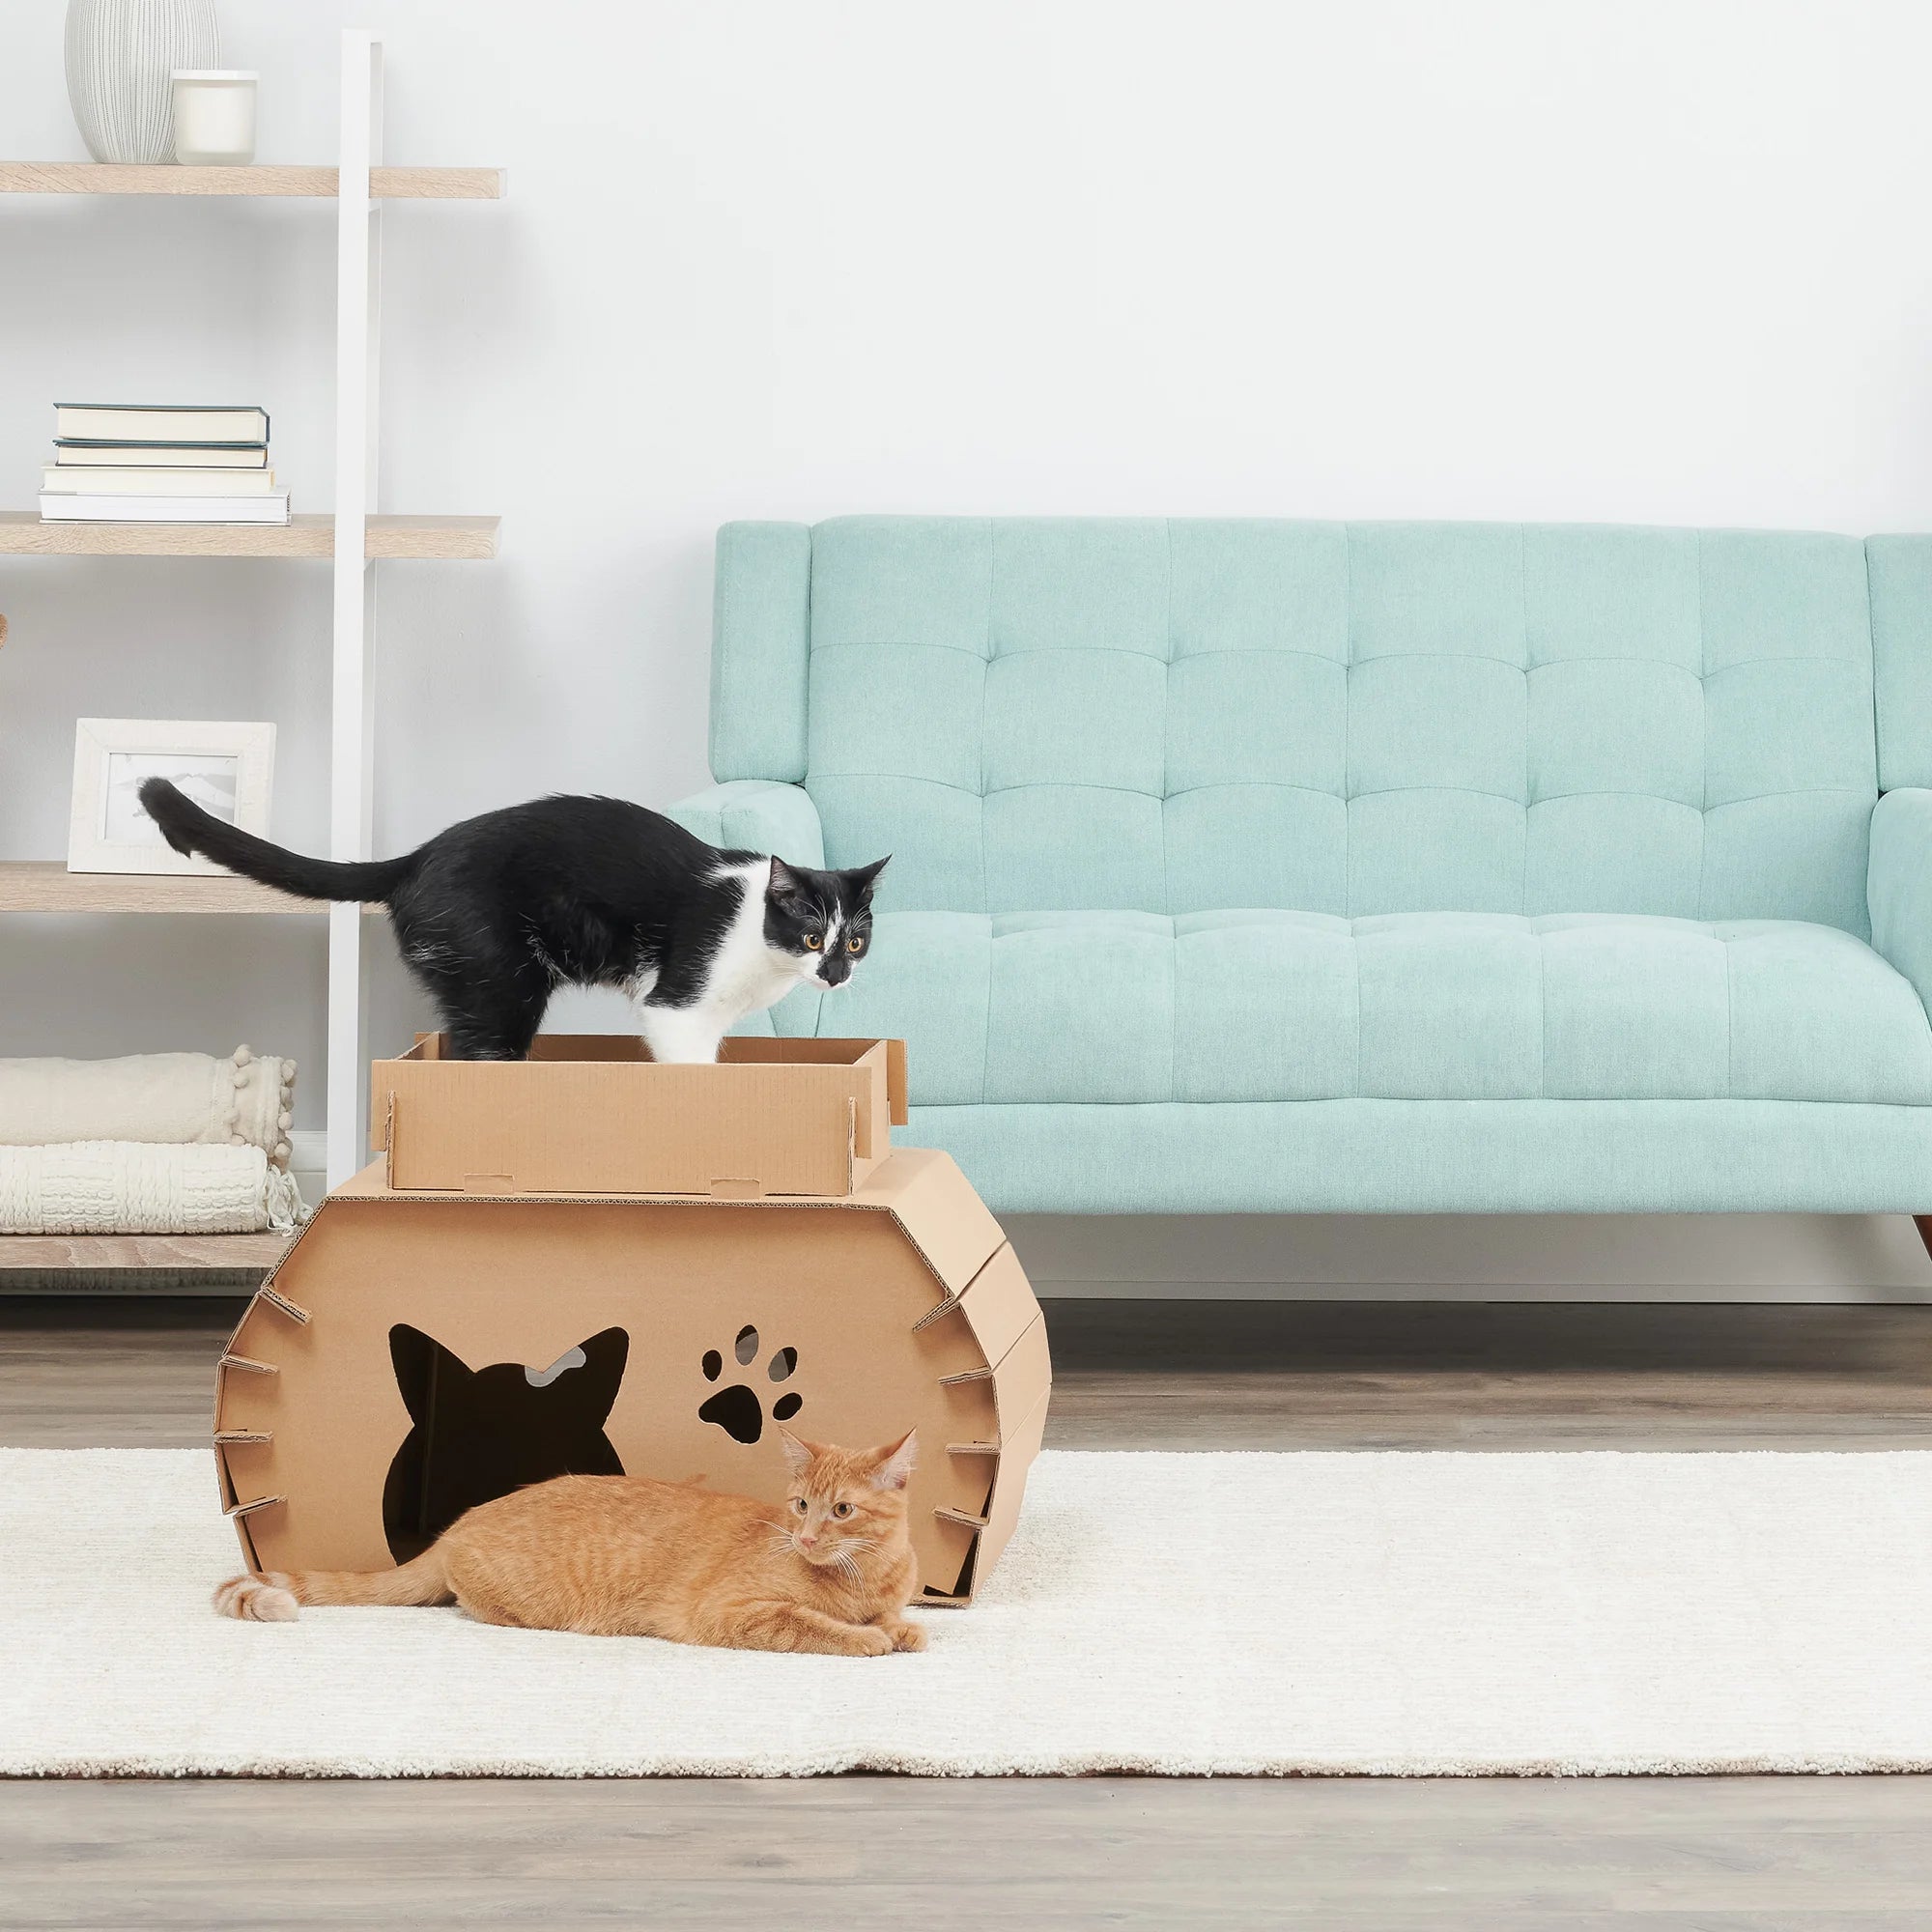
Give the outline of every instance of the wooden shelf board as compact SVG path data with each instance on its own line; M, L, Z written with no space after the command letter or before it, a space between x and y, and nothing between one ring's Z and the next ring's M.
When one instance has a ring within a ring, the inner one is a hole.
M293 1237L275 1234L222 1235L0 1236L0 1272L81 1269L99 1270L146 1269L266 1271L281 1259Z
M293 197L335 197L338 193L338 169L330 166L286 165L198 167L172 165L0 161L0 192ZM371 170L372 198L496 200L506 194L506 171L488 167L377 167Z
M43 522L37 511L0 510L0 555L119 555L231 557L330 557L333 554L333 518L326 513L298 513L287 526L110 523L91 524ZM488 560L497 556L500 518L482 516L413 516L378 513L367 520L364 554L371 559Z
M319 915L327 911L327 903L298 898L231 874L117 874L70 872L61 861L0 861L0 913L140 914L229 914ZM383 908L372 906L364 910L377 915Z

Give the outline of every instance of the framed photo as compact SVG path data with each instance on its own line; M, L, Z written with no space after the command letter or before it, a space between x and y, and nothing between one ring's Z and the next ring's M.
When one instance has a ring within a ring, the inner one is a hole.
M72 872L218 874L224 869L204 859L183 857L169 846L138 802L138 787L149 777L166 778L211 814L260 836L268 834L275 730L274 724L83 719L77 721L68 869Z

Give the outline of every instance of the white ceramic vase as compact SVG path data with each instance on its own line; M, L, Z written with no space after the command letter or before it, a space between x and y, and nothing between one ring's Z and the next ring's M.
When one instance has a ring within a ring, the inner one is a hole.
M66 19L65 61L71 103L82 137L96 161L119 163L171 162L174 158L171 76L174 69L212 69L219 60L214 0L70 0Z

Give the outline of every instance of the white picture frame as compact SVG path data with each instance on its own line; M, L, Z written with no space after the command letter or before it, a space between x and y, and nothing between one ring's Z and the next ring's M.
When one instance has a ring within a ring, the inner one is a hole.
M275 733L273 723L78 719L67 867L71 872L155 874L222 874L225 869L206 859L175 853L139 805L134 791L143 779L156 776L175 779L197 803L246 831L266 837L269 829Z

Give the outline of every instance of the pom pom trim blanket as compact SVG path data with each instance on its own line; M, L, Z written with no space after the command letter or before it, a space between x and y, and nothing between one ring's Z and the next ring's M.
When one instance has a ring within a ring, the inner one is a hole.
M51 1058L0 1059L0 1148L93 1142L207 1145L260 1149L276 1167L286 1167L292 1154L293 1094L298 1065L292 1060L256 1055L244 1044L223 1059L197 1053L161 1053L91 1061Z

